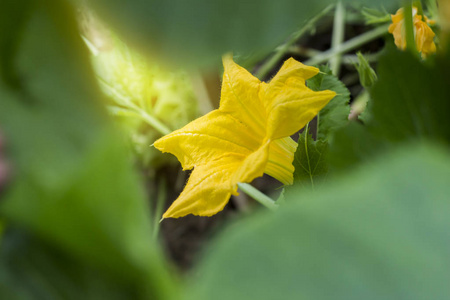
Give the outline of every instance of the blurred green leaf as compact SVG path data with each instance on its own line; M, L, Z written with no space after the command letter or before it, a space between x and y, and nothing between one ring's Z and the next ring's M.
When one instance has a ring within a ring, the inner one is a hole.
M162 58L166 63L174 65L180 64L197 66L202 63L219 62L220 56L227 52L232 51L238 55L258 57L265 55L279 45L293 32L302 27L305 23L334 1L328 0L306 1L287 0L275 1L264 0L256 1L241 1L237 0L219 1L200 0L190 1L176 0L168 1L146 0L90 0L85 3L90 4L102 18L106 20L124 38L138 46L147 54ZM376 2L365 0L348 0L347 3L378 7L383 4L388 8L400 2L395 0L385 0ZM84 2L79 0L71 0L75 2Z
M195 273L198 277L186 297L190 300L215 299L323 299L390 299L394 300L445 299L450 295L449 281L450 269L448 233L450 204L448 200L450 171L450 158L447 151L442 149L415 145L406 147L372 163L320 191L305 193L292 194L276 213L264 212L236 223L225 231L211 248Z
M409 53L389 47L385 55L381 57L377 71L379 79L371 90L371 99L367 108L370 118L366 118L365 127L354 124L343 129L336 134L330 146L330 156L333 168L343 169L356 165L362 160L371 159L376 155L396 144L412 140L432 139L441 142L450 143L450 119L448 115L450 108L450 86L447 81L450 76L450 60L444 56L432 57L427 61L423 61Z
M336 132L333 141L330 145L328 158L329 156L330 169L337 170L345 170L359 165L362 163L371 161L374 157L382 151L388 149L389 145L384 141L374 136L371 130L365 126L356 122L352 122L343 129Z
M167 63L175 64L196 64L200 62L218 62L221 56L226 52L233 51L237 54L265 54L273 49L308 20L333 1L327 0L320 0L312 2L285 0L273 2L268 0L256 1L241 1L237 0L221 1L198 0L192 1L174 0L170 1L118 0L90 0L89 2L104 19L113 24L122 37L126 38L143 47L145 53L163 57Z
M373 24L390 22L391 21L391 17L389 13L387 13L385 9L379 9L364 7L361 12L365 19L367 25L368 24Z
M450 86L447 81L450 76L450 61L441 57L436 57L436 61L431 60L427 62L423 61L409 53L390 48L387 54L381 57L377 71L380 79L372 90L371 94L373 101L373 120L372 125L380 135L394 141L415 138L431 138L450 142L450 119L448 115L450 108Z
M350 98L350 94L348 90L342 82L338 80L339 79L332 74L330 68L325 65L321 65L319 68L321 72L307 81L307 86L314 91L331 90L336 92L337 94L320 112L317 117L318 123L318 130L317 139L327 140L332 132L344 126L348 123L348 116L350 112L350 106L348 105Z
M6 224L14 228L22 228L48 245L50 253L56 252L84 268L101 270L99 274L107 274L108 278L98 279L108 285L104 288L115 290L117 284L133 288L133 294L154 299L167 298L174 290L158 246L151 242L152 231L149 210L139 178L134 174L126 149L122 144L122 138L111 126L101 102L102 98L89 64L87 50L82 43L74 16L74 9L63 1L22 1L4 1L0 3L0 19L17 20L11 36L4 29L0 37L2 69L0 76L0 127L5 135L5 142L15 175L6 193L2 195L0 213ZM47 276L57 264L60 272L69 272L53 256L40 249L35 250L46 257L39 267L39 280L50 289L65 290L65 286ZM33 286L27 291L25 285L9 285L9 289L18 295L24 293L33 298ZM33 242L31 248L15 254L18 261L31 262L27 252L35 247ZM2 243L2 252L7 247L7 243ZM50 299L67 298L56 296Z
M377 75L375 71L373 70L368 61L363 55L361 52L357 52L358 63L356 66L359 76L361 85L365 88L369 88L375 83L377 79Z
M85 264L81 264L35 238L17 230L12 230L7 232L2 241L2 247L0 251L0 299L89 299L93 300L100 299L139 299L138 293L132 285L127 285L122 282L115 280L107 273Z
M306 186L314 188L316 179L327 174L328 170L328 163L327 159L328 153L328 142L320 140L314 141L311 134L306 129L299 135L298 147L295 153L293 164L295 168L294 175L294 184Z

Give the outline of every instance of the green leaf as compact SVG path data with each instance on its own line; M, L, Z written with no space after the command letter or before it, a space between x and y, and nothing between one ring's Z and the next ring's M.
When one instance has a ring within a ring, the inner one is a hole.
M25 233L17 230L9 230L3 238L0 253L0 299L88 299L92 300L101 299L138 299L139 295L132 285L127 285L122 282L114 280L108 273L88 265L81 264L72 258L37 239L32 237Z
M370 8L364 7L361 12L364 17L366 22L364 23L369 24L386 23L391 21L391 17L389 13L387 13L385 9L379 10L381 9Z
M351 122L348 126L336 132L332 142L329 147L329 162L331 170L346 170L370 161L381 152L389 149L389 144L384 140L374 135L371 128L355 122Z
M335 76L331 74L329 67L325 65L321 65L319 68L321 72L312 78L306 81L309 88L315 91L330 90L335 91L337 94L320 112L317 118L318 122L318 130L317 139L323 140L327 140L332 132L344 126L348 123L348 116L350 112L350 108L348 104L350 99L350 94L348 90L342 82L338 80Z
M328 152L328 142L320 140L314 141L311 134L309 132L307 128L300 134L298 142L298 147L295 153L293 164L295 168L294 175L294 184L315 188L316 180L328 173L328 164L327 160Z
M40 243L45 241L50 253L59 253L82 268L99 270L100 281L104 281L107 289L115 290L116 286L132 287L135 295L156 299L167 298L175 289L167 273L166 266L159 247L151 242L152 231L148 205L140 180L131 167L131 162L121 137L112 126L102 105L102 97L92 73L86 49L81 40L74 15L75 11L66 1L20 1L22 9L17 9L17 1L0 1L0 19L15 20L14 35L0 35L0 44L3 48L2 64L7 65L0 74L0 126L5 136L6 153L15 172L7 191L3 193L0 208L1 219L12 228L21 228ZM37 285L47 289L67 290L65 286L47 276L55 264L59 265L57 256L48 255L45 262L40 265ZM14 294L26 293L33 295L34 287L18 285L7 286ZM30 261L27 253L18 252L17 260ZM23 270L31 278L33 269L27 268ZM8 246L4 240L1 244L2 251ZM90 288L81 285L79 289ZM60 272L67 271L62 266Z
M387 139L393 141L405 140L413 138L427 138L450 141L450 119L448 115L450 108L450 86L447 81L450 76L450 60L444 57L436 57L436 61L431 60L426 63L410 53L391 48L380 60L378 70L379 80L370 93L373 100L373 121L370 125L375 128L378 133Z
M222 54L232 51L237 55L259 57L266 55L284 41L289 35L303 26L308 20L317 14L328 5L336 2L331 0L301 1L291 0L269 1L271 0L249 1L232 0L222 1L198 0L194 1L174 0L168 1L146 0L91 0L87 1L71 0L75 2L87 3L124 38L141 48L145 54L164 59L165 63L175 65L183 64L198 67L198 64L212 62L218 63ZM369 7L383 5L387 7L398 7L399 0L384 0L375 2L367 0L347 0L348 4L355 2Z
M444 55L435 58L431 57L428 61L423 61L408 52L403 52L390 47L380 60L377 71L379 79L371 90L371 98L366 109L368 116L364 127L354 124L343 129L335 135L330 147L331 167L337 169L345 169L355 165L364 160L369 160L396 144L417 140L429 139L450 144L450 119L448 115L450 108L450 86L447 81L450 76L450 60Z
M232 51L236 54L248 55L253 54L259 56L273 50L277 46L287 37L333 1L329 0L320 0L312 2L289 0L274 1L262 0L257 2L236 0L220 1L199 0L195 1L174 0L170 1L114 0L90 0L89 2L103 18L113 25L120 35L144 49L144 53L155 55L174 65L181 64L192 64L196 67L198 63L207 62L219 62L221 56L227 52Z
M448 235L450 202L448 202L450 170L450 158L447 150L428 146L413 145L387 155L384 159L376 161L319 191L306 193L299 189L297 194L292 194L275 214L265 211L234 224L226 230L210 248L205 258L194 272L198 277L186 294L186 300L218 299L260 299L295 299L374 299L410 300L429 299L446 299L450 293L448 282L450 268Z
M361 85L365 88L369 88L376 82L377 78L376 72L372 69L369 63L366 58L365 58L361 52L357 52L358 63L356 66L359 76Z

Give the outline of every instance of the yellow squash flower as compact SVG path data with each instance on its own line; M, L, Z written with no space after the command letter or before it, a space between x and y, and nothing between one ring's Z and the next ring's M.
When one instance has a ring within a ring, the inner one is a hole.
M426 17L422 21L422 16L417 14L418 11L416 7L412 7L413 15L414 37L415 40L416 48L420 53L421 51L423 57L426 57L430 54L436 52L436 46L433 40L435 35L435 34L432 30L428 25L434 23ZM404 15L403 8L400 8L395 15L391 15L392 21L393 22L389 27L389 33L392 33L394 37L395 43L398 48L403 50L406 49L406 39L405 28Z
M308 123L336 94L332 91L315 92L306 87L305 80L314 76L319 72L317 68L306 66L291 58L285 62L280 70L269 83L262 82L234 62L230 55L223 58L224 70L222 85L220 108L157 140L154 145L157 149L174 154L181 163L184 170L194 169L182 193L164 214L162 218L176 218L191 214L202 216L211 216L222 210L229 200L231 195L237 195L237 183L248 182L267 173L285 184L292 184L294 168L292 164L297 144L289 137Z

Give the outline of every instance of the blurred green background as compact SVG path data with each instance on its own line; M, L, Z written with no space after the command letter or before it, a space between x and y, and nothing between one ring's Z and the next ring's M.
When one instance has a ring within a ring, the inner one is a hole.
M301 147L296 156L299 166L307 162L320 166L317 173L296 174L299 183L285 192L284 204L277 213L262 211L229 216L230 226L215 226L221 232L205 245L193 268L183 275L173 265L156 233L165 195L176 192L176 177L181 188L186 175L177 175L177 163L173 158L158 153L150 146L157 137L180 127L217 105L210 91L195 80L205 70L220 73L220 56L231 50L244 65L256 67L292 34L334 1L151 1L91 1L5 0L0 3L0 121L2 156L10 165L8 180L1 183L0 299L236 299L447 299L450 294L447 282L450 278L448 203L450 170L449 139L450 61L445 49L425 62L411 52L401 52L392 47L392 37L385 37L388 45L377 62L378 80L374 86L364 88L370 104L361 121L346 122L349 95L327 108L321 116L338 121L311 137L305 131L299 138L321 154L306 158ZM312 89L342 88L341 96L349 92L324 66L322 77L309 83ZM375 4L362 1L352 8L383 5L392 14L399 5L388 0ZM312 190L305 176L324 183ZM102 20L104 25L93 25L89 13ZM181 226L175 219L171 224L179 231Z

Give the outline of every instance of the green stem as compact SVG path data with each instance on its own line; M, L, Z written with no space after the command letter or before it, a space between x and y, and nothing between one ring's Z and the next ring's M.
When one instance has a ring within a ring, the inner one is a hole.
M315 139L318 140L319 138L319 133L320 117L320 111L316 116L316 132Z
M163 135L167 135L171 133L172 132L167 126L162 123L157 119L151 115L150 115L143 110L137 107L136 110L137 114L138 112L142 118L143 119L151 126Z
M330 49L321 53L321 54L314 57L303 63L309 65L314 65L319 64L325 62L337 54L345 53L349 51L353 50L369 42L386 34L389 26L388 24L376 28L372 30L358 36L345 42L337 49Z
M172 132L169 128L156 118L145 111L135 104L133 102L131 99L123 95L103 79L99 77L99 81L112 93L120 100L119 104L128 108L135 112L148 124L163 135L170 134Z
M335 51L339 49L344 40L345 26L345 8L342 1L338 1L335 12L333 28L332 43L332 49ZM333 57L331 58L330 63L330 67L332 72L335 76L339 76L342 58L342 53L338 53Z
M160 182L158 190L158 194L157 196L154 217L154 218L153 239L156 240L158 236L160 228L160 219L162 214L163 208L166 198L166 183L164 177Z
M256 77L260 79L264 79L267 75L278 63L281 59L288 51L291 46L307 32L313 28L317 22L319 20L329 12L335 5L329 5L317 15L308 21L299 31L295 32L287 42L281 46L277 48L277 52L268 60L263 64L255 74Z
M308 140L309 128L309 124L308 122L304 129L305 133L305 142L304 144L306 157L308 162L308 171L311 183L312 190L314 191L315 187L314 184L314 180L312 174L312 170L309 157Z
M307 48L300 46L293 46L289 48L289 53L300 56L302 56L310 58L314 57L318 55L322 55L323 52L322 52L318 50ZM344 64L355 65L358 61L357 55L352 54L342 55L342 64ZM380 52L375 53L371 54L366 54L365 57L366 58L368 62L376 62L380 56Z
M415 43L414 34L414 28L412 12L412 5L411 1L405 1L404 10L405 35L406 39L406 48L410 51L415 55L417 55L417 51Z
M249 196L260 203L261 204L272 210L276 210L277 209L279 205L272 199L255 188L249 184L245 183L238 183L238 187L241 188L239 189Z

